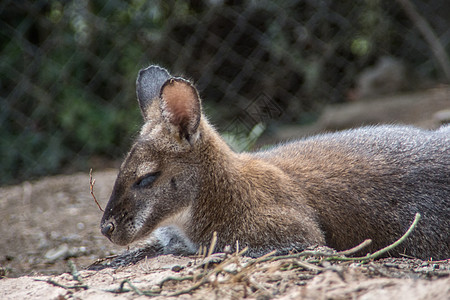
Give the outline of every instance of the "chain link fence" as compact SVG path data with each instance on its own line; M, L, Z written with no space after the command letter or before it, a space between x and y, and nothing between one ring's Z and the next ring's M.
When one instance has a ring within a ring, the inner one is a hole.
M135 79L139 69L153 63L166 67L175 75L186 75L196 83L202 96L206 113L220 131L232 132L243 131L251 139L270 126L288 123L303 124L314 121L326 104L348 101L357 90L357 79L362 70L377 63L381 57L397 58L407 63L419 78L435 81L445 81L444 73L434 58L432 49L398 2L377 0L355 1L308 0L298 1L250 0L234 1L212 0L207 1L37 0L2 0L0 4L0 77L1 92L0 131L0 185L49 174L86 170L99 158L109 160L119 159L129 146L141 122L141 118L135 99ZM443 0L413 0L413 4L432 28L440 43L448 52L450 41L450 2Z

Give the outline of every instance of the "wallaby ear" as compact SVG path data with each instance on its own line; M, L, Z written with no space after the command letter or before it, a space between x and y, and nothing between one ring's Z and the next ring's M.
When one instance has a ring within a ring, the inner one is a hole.
M160 96L160 92L163 85L171 76L166 69L153 65L145 69L141 69L139 72L136 83L136 91L138 100L140 107L144 120L149 120L149 109L154 99Z
M197 89L187 80L180 78L171 78L162 87L160 96L161 100L161 109L163 118L177 129L180 138L185 138L189 141L191 141L191 137L195 134L199 125L201 114L201 107L200 100Z

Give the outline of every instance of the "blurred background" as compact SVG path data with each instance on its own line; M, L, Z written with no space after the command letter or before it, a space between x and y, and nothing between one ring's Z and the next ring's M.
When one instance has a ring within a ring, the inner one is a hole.
M1 0L0 9L0 185L7 185L51 174L64 174L109 166L120 160L129 147L142 122L135 95L135 81L138 70L150 64L163 65L174 75L184 75L195 82L202 97L205 112L211 121L239 151L252 148L258 139L270 142L325 130L332 130L353 126L356 119L365 124L400 121L407 123L412 115L420 117L425 113L443 119L448 117L450 93L446 85L450 79L450 2L445 0L352 1L348 0L234 1L217 0L199 1L90 0L64 1L42 0ZM348 119L340 125L332 120L343 114ZM427 122L426 127L438 126ZM411 96L390 97L398 94Z

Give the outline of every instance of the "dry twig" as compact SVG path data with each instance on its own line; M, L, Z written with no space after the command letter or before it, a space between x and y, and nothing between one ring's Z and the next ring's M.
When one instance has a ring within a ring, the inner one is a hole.
M63 288L67 290L72 289L80 289L78 288L84 289L88 289L88 286L86 285L74 285L70 286L61 284L49 278L47 279L39 279L35 278L34 280L36 281L40 281L45 282L49 284L51 284L55 286Z
M349 255L359 251L371 244L372 240L370 239L366 239L366 240L357 246L347 250L338 252L339 255Z
M85 284L80 277L80 275L73 261L69 260L68 264L71 271L71 274L73 278L73 280L78 282L78 284L74 285L67 285L61 284L49 278L44 280L45 279L33 279L36 281L42 281L55 286L63 288L67 290L74 289L85 289L85 290L89 288L88 285Z
M410 235L417 225L421 217L420 213L416 213L415 218L413 222L409 228L402 237L401 237L396 241L390 245L364 257L348 258L344 259L347 260L354 260L365 261L372 260L393 249L399 245Z
M176 277L170 276L162 280L159 285L159 290L153 290L143 291L134 286L128 279L123 281L120 285L119 289L110 292L120 293L132 291L139 295L173 297L190 293L204 285L209 283L218 284L217 277L220 274L227 276L224 280L220 281L220 285L239 282L241 282L245 284L251 282L250 275L256 271L262 271L257 268L257 264L262 262L282 260L296 258L294 259L309 257L309 259L301 260L296 260L294 264L309 270L319 272L325 269L316 265L325 261L357 261L366 262L374 259L391 250L401 244L411 233L415 228L421 216L417 213L413 222L405 234L392 244L375 252L362 257L347 257L345 256L359 251L371 243L371 240L366 240L362 243L354 248L336 253L330 253L318 251L305 251L295 254L279 256L273 256L277 251L273 251L259 258L251 260L244 265L240 264L242 256L249 249L246 248L225 258L223 261L210 271L202 267L200 274L194 276ZM175 281L177 282L190 281L194 282L189 287L175 291L166 293L162 293L163 285L169 281ZM226 268L234 264L239 266L236 270L231 272ZM216 236L214 236L210 247L210 251L214 247ZM129 285L131 290L124 288L125 283ZM257 286L253 285L257 290L261 289Z
M446 77L447 81L450 82L450 61L445 49L437 36L430 25L423 16L422 17L413 4L408 0L397 0L401 5L405 12L415 25L423 36L426 41L429 45L438 63L438 66L441 67L443 72Z
M68 263L68 265L71 271L71 274L74 280L78 282L82 285L84 285L84 282L82 280L74 262L71 260L69 260Z
M101 207L94 194L94 189L95 179L92 178L92 168L91 168L89 173L90 177L90 182L89 180L90 186L90 193L92 196L99 209L103 212L105 211L101 208Z

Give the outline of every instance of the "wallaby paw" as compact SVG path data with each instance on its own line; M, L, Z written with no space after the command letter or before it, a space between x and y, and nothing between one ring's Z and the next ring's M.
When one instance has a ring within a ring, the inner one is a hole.
M145 247L132 250L128 250L120 254L100 259L95 262L88 267L88 270L101 270L107 268L116 268L130 265L135 264L140 261L148 257L154 257L163 254L163 246L156 244L152 244Z

